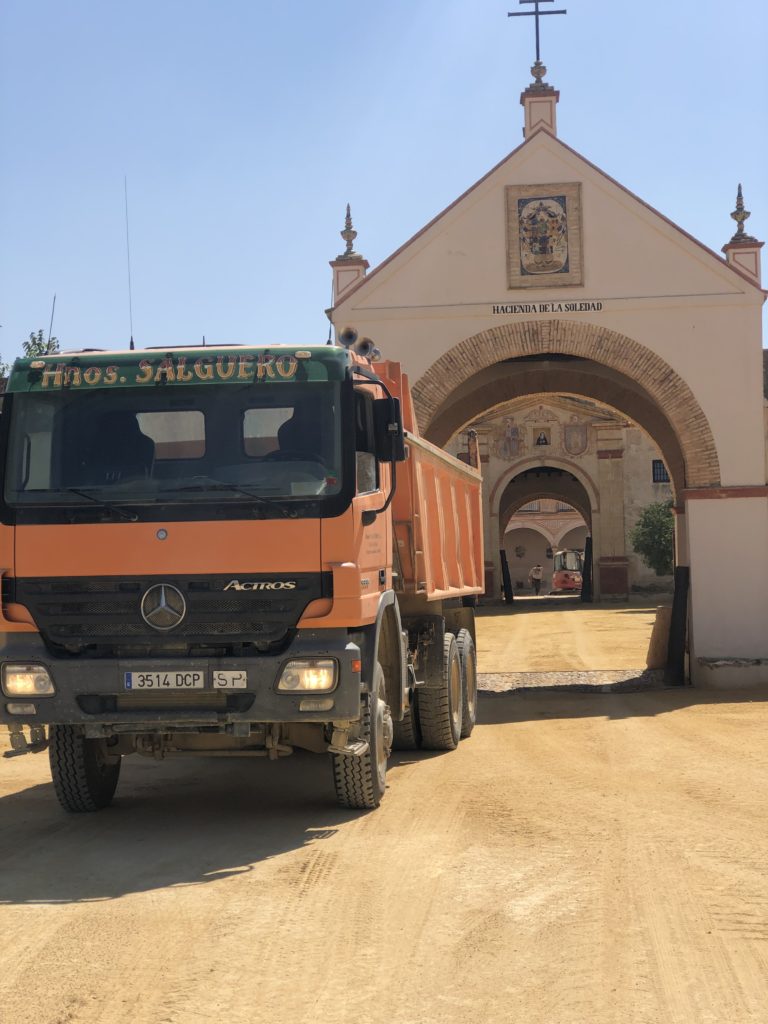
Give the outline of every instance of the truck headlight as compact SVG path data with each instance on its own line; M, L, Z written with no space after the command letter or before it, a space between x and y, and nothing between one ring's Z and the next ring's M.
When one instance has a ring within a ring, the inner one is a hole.
M4 694L9 697L36 697L52 695L55 693L55 688L52 680L46 668L40 665L29 665L11 664L5 663L2 668L2 689Z
M284 667L277 687L278 691L329 691L335 688L337 680L337 662L331 659L322 660L294 660L287 663Z

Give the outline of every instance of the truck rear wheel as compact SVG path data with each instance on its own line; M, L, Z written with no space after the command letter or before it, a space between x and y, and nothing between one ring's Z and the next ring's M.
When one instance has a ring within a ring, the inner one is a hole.
M461 738L466 738L470 736L476 723L477 711L477 667L475 646L470 632L466 629L460 629L456 638L461 665L462 685L462 715Z
M391 751L393 735L393 725L390 710L386 702L385 676L381 666L377 661L372 692L364 700L360 734L360 739L368 743L368 751L361 756L332 754L335 787L337 799L341 806L356 809L372 809L378 807L385 792L387 763Z
M462 707L463 701L461 664L456 639L452 633L444 633L443 662L439 687L422 687L418 694L419 719L422 735L423 748L435 750L454 750L458 744L462 727Z
M64 809L70 812L94 812L111 804L120 774L121 757L109 757L103 741L85 738L80 727L69 725L51 725L50 730L49 755L52 779L57 798Z
M419 722L416 691L414 690L411 699L411 705L405 712L403 719L399 722L393 722L393 749L400 750L416 750L420 748L422 740Z

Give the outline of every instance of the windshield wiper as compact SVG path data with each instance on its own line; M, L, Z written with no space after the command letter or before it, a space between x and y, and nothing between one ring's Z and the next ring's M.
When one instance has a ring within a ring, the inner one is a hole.
M234 484L219 482L212 482L208 484L187 485L168 489L160 493L206 492L230 491L234 493L241 494L249 498L259 506L272 509L276 508L284 517L295 518L296 512L288 509L276 499L263 496Z
M67 493L72 493L85 498L111 513L129 521L134 522L138 521L138 515L121 508L84 491L71 487L64 488Z

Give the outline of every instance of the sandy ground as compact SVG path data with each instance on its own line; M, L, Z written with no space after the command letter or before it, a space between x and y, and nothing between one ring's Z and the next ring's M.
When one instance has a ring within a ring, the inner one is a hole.
M768 1019L768 792L768 691L740 697L683 690L621 694L521 693L481 697L481 724L454 754L395 757L388 792L378 812L341 812L333 803L325 761L302 755L282 762L189 760L164 763L128 760L114 807L97 815L65 816L54 801L44 754L0 763L0 1019L15 1024L250 1024L254 1022L411 1024L764 1024Z
M497 673L635 669L645 667L649 644L658 604L671 602L667 595L653 600L634 598L626 603L582 604L577 597L517 597L511 606L496 605L480 609L478 623L478 672Z

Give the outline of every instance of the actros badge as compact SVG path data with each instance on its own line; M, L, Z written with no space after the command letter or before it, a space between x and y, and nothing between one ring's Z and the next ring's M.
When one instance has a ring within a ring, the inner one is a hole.
M235 579L230 581L223 589L226 591L230 590L245 591L268 591L291 590L295 589L297 585L295 581L241 581Z

